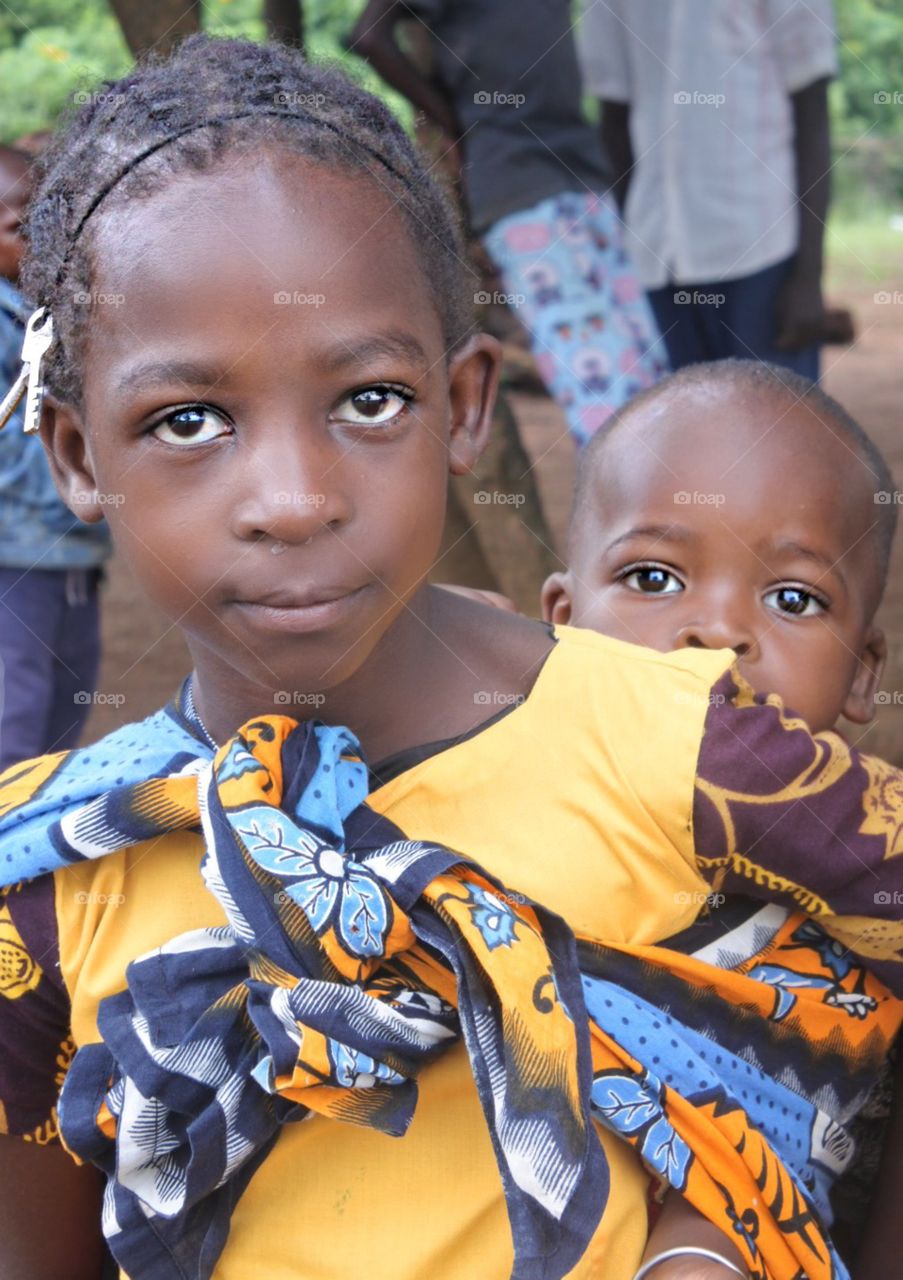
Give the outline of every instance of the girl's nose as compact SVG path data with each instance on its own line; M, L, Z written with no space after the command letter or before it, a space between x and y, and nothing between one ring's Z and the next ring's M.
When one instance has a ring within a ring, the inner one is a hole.
M259 443L241 460L240 498L233 509L233 530L243 540L271 539L286 546L299 545L309 541L322 529L330 527L335 530L350 519L353 507L339 450L332 441L305 441L302 447L299 443L299 431L282 437L284 448L268 449Z

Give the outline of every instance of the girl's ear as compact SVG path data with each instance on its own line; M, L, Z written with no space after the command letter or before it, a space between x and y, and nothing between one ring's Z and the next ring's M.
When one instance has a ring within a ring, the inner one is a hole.
M843 709L843 715L852 722L859 724L868 724L875 715L875 695L881 680L887 656L887 644L885 634L880 627L872 627L866 637L858 659L857 671Z
M556 571L549 576L544 583L541 592L541 607L543 621L559 625L568 625L572 615L571 584L570 574Z
M450 358L448 375L451 412L450 433L450 472L456 476L470 472L488 443L501 368L501 344L488 334L478 334L469 339Z
M86 430L80 414L70 405L60 402L45 394L41 422L40 434L57 491L68 508L84 523L91 524L99 522L106 514L99 498L86 438Z

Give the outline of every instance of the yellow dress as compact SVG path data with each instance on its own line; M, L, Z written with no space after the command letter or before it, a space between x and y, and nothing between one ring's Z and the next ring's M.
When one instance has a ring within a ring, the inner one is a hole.
M572 629L559 627L555 644L527 700L473 735L408 768L371 795L369 802L414 838L426 838L463 850L499 879L563 915L574 929L611 942L658 942L693 922L709 888L695 867L692 821L695 769L712 686L730 666L732 653L691 650L665 655ZM316 1116L286 1127L237 1206L215 1280L245 1280L256 1273L280 1280L508 1280L513 1255L501 1181L463 1046L459 1044L422 1074L417 1111L408 1133L401 1140ZM200 837L175 834L54 874L61 973L71 1001L75 1045L97 1040L96 1013L101 999L123 988L126 963L184 931L225 922L199 877ZM648 1177L631 1151L606 1134L603 1139L611 1171L611 1195L601 1226L573 1277L630 1280L645 1244Z

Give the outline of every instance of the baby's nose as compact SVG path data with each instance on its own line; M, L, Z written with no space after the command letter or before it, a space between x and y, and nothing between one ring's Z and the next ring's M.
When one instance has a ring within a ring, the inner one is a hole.
M686 647L708 649L731 648L738 657L754 657L757 649L757 641L750 628L738 621L720 620L692 622L684 626L677 638L676 648Z

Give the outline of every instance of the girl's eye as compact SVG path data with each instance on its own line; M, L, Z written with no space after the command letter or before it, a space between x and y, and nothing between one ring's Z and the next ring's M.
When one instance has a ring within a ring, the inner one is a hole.
M217 412L206 406L191 406L171 413L153 427L151 433L159 440L168 444L187 446L194 446L207 443L221 436L232 433L230 424Z
M375 385L355 392L345 398L332 413L332 419L356 425L382 425L392 421L401 414L413 399L414 393L408 388L385 385Z
M782 586L767 592L764 598L766 605L783 613L798 617L807 616L815 616L825 611L828 606L811 592L797 586Z
M661 566L649 565L632 568L621 580L629 589L643 593L660 595L677 593L683 590L683 585L674 573Z

